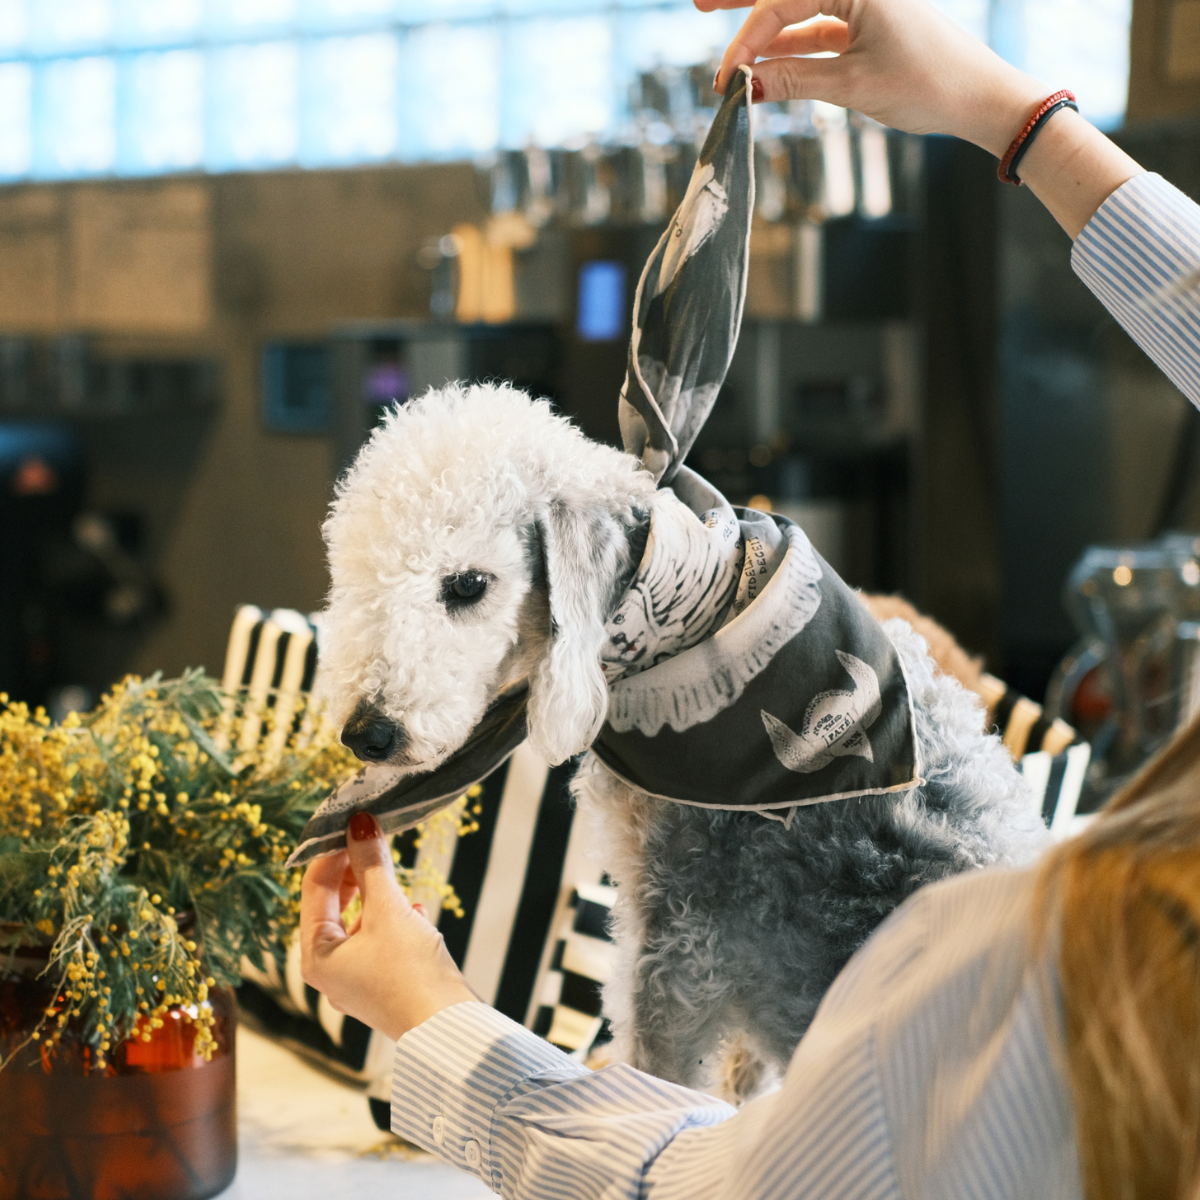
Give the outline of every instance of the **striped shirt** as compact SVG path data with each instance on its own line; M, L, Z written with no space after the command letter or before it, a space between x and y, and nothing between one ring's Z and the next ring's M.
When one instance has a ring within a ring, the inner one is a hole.
M392 1129L472 1173L505 1198L600 1200L649 1196L656 1200L894 1200L1080 1198L1070 1104L1046 1027L1048 973L1028 952L1034 871L986 871L924 889L893 915L842 972L827 995L780 1088L735 1111L718 1100L618 1065L593 1073L484 1004L462 1004L443 1011L405 1035L397 1045L392 1098Z
M392 1129L470 1172L508 1200L615 1200L645 1196L658 1200L1080 1200L1082 1195L1057 1017L1052 1010L1053 966L1032 954L1029 939L1036 872L984 871L925 888L894 913L849 963L828 992L779 1089L735 1110L712 1098L617 1065L594 1073L484 1004L462 1004L443 1011L405 1035L396 1046L392 1101ZM1072 260L1076 273L1179 389L1200 406L1200 208L1156 174L1131 178L1107 200L1075 242Z
M1146 173L1129 180L1104 203L1078 237L1071 252L1073 269L1150 358L1195 405L1200 403L1200 206L1155 173Z

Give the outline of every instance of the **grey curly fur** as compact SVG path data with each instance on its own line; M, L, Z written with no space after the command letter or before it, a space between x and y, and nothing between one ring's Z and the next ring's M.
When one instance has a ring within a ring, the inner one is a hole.
M911 687L924 784L907 792L798 807L789 827L751 812L711 810L653 799L618 782L589 754L573 785L581 809L593 812L606 845L605 864L619 890L613 918L617 966L603 996L621 1056L643 1070L691 1086L719 1086L720 1061L741 1036L767 1067L783 1070L834 977L881 922L916 888L958 872L995 864L1019 865L1035 857L1048 840L1021 776L997 736L983 734L980 702L954 680L936 673L923 639L902 619L883 626L900 654ZM741 1062L731 1089L740 1100L761 1078Z

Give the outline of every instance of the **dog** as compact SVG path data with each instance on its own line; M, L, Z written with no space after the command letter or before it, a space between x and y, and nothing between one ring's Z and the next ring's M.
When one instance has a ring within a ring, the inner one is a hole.
M572 788L575 801L594 829L598 853L618 892L612 918L616 966L603 994L617 1057L662 1078L744 1100L782 1072L834 977L889 912L922 885L968 869L1028 863L1043 847L1047 836L1020 775L997 737L983 733L981 703L955 680L937 671L922 638L900 618L882 625L907 678L922 777L915 788L794 807L783 821L758 811L713 809L648 795L614 773L591 751L609 712L612 663L637 657L639 633L614 634L608 622L630 585L646 548L650 513L662 491L636 457L589 440L549 405L502 384L435 389L388 414L341 481L323 529L331 574L319 682L345 743L365 762L429 772L455 754L499 697L527 685L528 739L550 764L582 755ZM683 624L673 649L705 634Z

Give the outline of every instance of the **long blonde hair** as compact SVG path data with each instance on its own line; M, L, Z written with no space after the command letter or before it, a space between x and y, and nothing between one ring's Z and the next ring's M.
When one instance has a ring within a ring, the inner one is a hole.
M1051 913L1060 915L1059 975L1064 1032L1084 1193L1088 1200L1200 1200L1200 716L1110 801L1102 815L1081 835L1055 850L1041 869L1038 935L1048 934Z

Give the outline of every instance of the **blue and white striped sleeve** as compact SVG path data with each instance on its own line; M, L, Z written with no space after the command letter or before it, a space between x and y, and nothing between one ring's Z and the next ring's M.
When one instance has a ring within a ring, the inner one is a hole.
M392 1130L472 1173L507 1200L782 1200L802 1194L828 1200L895 1200L898 1195L884 1104L871 1037L835 1038L801 1055L782 1090L757 1099L736 1112L721 1101L618 1065L593 1073L485 1005L462 1004L444 1010L403 1037L397 1045L392 1104Z
M685 1129L724 1122L734 1111L722 1102L619 1065L594 1073L485 1004L465 1003L443 1010L399 1039L393 1075L392 1131L475 1175L507 1200L566 1198L573 1200L613 1200L642 1196L646 1171L666 1145ZM697 1200L709 1194L702 1190L690 1193Z
M1073 269L1127 332L1191 402L1200 406L1200 206L1157 174L1145 173L1130 179L1108 198L1077 238L1072 253Z
M1068 1085L1050 1048L1045 961L1030 957L1029 931L1037 872L978 871L924 889L891 916L837 978L795 1053L780 1088L734 1111L718 1100L619 1065L593 1073L482 1003L461 1004L444 1010L401 1038L396 1051L392 1104L392 1129L473 1174L507 1200L898 1200L1082 1199Z

